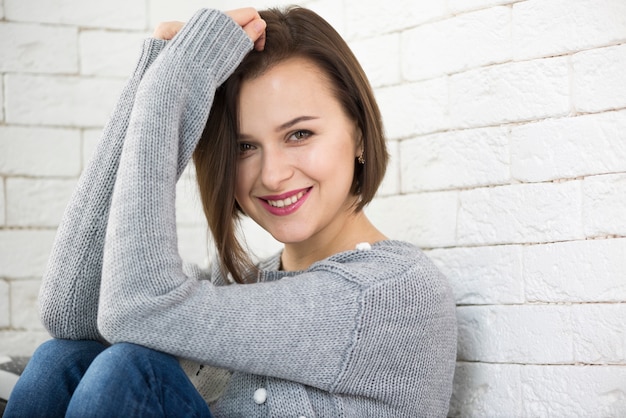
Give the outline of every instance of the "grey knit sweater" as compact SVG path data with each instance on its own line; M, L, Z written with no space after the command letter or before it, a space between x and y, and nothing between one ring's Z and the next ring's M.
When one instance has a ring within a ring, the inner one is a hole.
M278 255L262 262L256 284L228 285L215 267L209 273L183 263L178 253L175 220L175 185L202 133L215 91L252 48L252 42L235 22L218 11L199 10L172 41L146 40L136 69L124 90L90 164L82 176L61 223L40 292L41 319L54 338L92 339L139 344L179 356L191 379L218 417L395 417L446 416L450 399L456 347L456 323L453 299L445 279L419 249L407 243L389 240L373 244L370 249L341 252L298 272L280 272Z

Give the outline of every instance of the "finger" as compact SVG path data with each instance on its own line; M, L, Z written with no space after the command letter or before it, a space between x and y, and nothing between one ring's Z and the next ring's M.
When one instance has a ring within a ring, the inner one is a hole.
M256 19L260 19L260 16L256 9L250 7L245 8L237 9L226 12L227 15L231 17L234 21L242 27L244 27L251 22Z
M245 32L254 43L254 48L259 51L264 50L265 40L265 34L266 22L259 18L252 21L246 25L242 27Z
M180 30L184 26L184 22L172 21L168 22L162 22L158 24L152 36L156 39L167 40L171 40Z

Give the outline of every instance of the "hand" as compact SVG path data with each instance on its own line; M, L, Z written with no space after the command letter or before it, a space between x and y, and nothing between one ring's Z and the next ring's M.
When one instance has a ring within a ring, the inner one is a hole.
M246 8L238 9L226 12L226 14L239 24L249 37L254 43L254 48L259 51L264 50L265 40L265 32L266 22L260 16L255 8ZM158 24L152 36L157 39L168 40L172 39L180 30L184 26L184 22L173 21L163 22Z

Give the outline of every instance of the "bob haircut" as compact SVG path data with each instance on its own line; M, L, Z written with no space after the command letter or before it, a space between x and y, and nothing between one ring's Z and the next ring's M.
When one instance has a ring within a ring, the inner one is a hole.
M359 164L355 158L355 171L351 192L359 196L354 211L360 211L372 200L385 174L388 158L380 112L365 73L347 44L331 25L313 11L298 7L283 9L271 9L258 12L267 24L265 47L263 51L251 51L228 79L217 89L205 129L193 156L203 208L214 239L223 272L231 274L236 283L247 283L256 270L247 253L239 242L236 235L239 217L242 212L235 199L235 187L239 155L238 144L238 99L242 83L261 75L275 65L287 59L297 57L309 60L322 70L331 84L334 94L348 116L355 122L361 133L365 164Z

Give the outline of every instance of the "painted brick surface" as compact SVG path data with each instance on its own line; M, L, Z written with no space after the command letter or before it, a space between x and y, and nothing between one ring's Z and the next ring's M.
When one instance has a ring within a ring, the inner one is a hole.
M586 240L527 246L523 248L523 273L526 297L529 302L566 302L570 303L603 302L620 302L626 300L626 239Z
M626 143L624 135L626 131L626 112L619 111L547 120L513 127L511 134L511 170L513 178L526 182L536 182L614 172L626 171Z
M582 189L583 193L583 212L585 233L590 237L610 235L626 236L626 219L623 215L626 210L626 174L616 174L614 175L609 175L590 177L585 179Z
M11 326L10 319L10 304L9 283L4 280L0 280L0 328L7 328Z
M500 306L464 306L457 308L459 328L459 337L458 358L462 360L494 363L539 364L571 364L574 360L573 348L574 338L570 307L559 305L502 305Z
M623 325L626 314L626 134L626 3L620 0L434 0L430 1L306 0L300 3L321 13L349 41L375 89L389 141L390 166L376 199L365 211L387 236L421 245L449 279L458 305L459 353L449 417L626 417L626 332ZM24 356L49 337L39 324L35 300L63 206L79 174L91 158L102 128L124 83L133 67L142 39L161 20L187 20L200 6L227 9L245 6L264 7L294 3L288 0L186 0L114 0L99 3L80 0L1 0L0 5L0 315L0 353ZM214 254L193 181L193 171L186 171L178 187L176 200L179 247L183 259L205 266ZM246 217L241 222L250 252L258 259L274 254L281 245Z
M530 0L517 3L513 5L513 36L515 48L515 58L519 60L553 55L592 48L626 40L626 3L620 0L608 0L604 1L601 8L595 0L556 0L552 1Z
M523 247L515 245L500 246L457 248L444 248L427 251L428 255L448 278L452 286L456 301L458 305L507 304L519 304L525 302L524 293L524 283L522 267L522 251Z
M80 134L78 130L72 129L65 129L13 126L0 126L0 175L70 177L77 176L80 172L80 162L78 158L80 154Z
M515 185L492 188L482 188L461 192L458 225L459 244L470 245L546 242L583 239L583 222L581 212L581 182L576 181L561 183L550 183Z
M43 2L36 0L4 0L5 16L9 20L30 22L110 28L119 29L143 29L146 24L146 4L141 1L111 0L102 2L69 0L54 0Z
M36 75L16 75L5 75L6 91L7 123L16 124L92 127L103 125L113 106L122 88L122 84L120 80L79 77L51 77Z
M37 24L10 23L0 22L0 71L5 72L40 73L75 73L78 68L78 56L76 43L78 34L77 27L67 27L45 26Z
M418 134L425 134L444 129L448 124L448 87L446 79L440 78L426 81L377 89L376 97L380 107L388 137L392 139L406 138Z
M510 181L509 146L509 128L491 127L479 129L446 132L402 141L400 147L400 153L402 172L402 192L407 193L431 190L454 189L469 187L475 187L498 184L505 184Z
M125 78L129 77L134 67L135 60L139 53L144 39L150 35L145 32L130 33L124 32L117 32L102 30L82 30L79 39L80 63L80 73L87 75L94 75L120 77Z
M450 77L450 116L452 127L474 127L496 125L501 123L531 120L566 115L570 109L570 86L568 61L564 58L552 58L540 60L519 62L488 67L457 74Z
M626 66L626 44L621 45L580 52L572 56L573 81L572 94L574 107L580 112L596 112L626 107L626 81L623 76L623 71Z
M6 198L4 181L0 179L0 226L4 226L6 223L6 210L5 206Z
M445 2L441 1L424 1L396 0L391 8L389 3L376 1L344 0L345 9L350 11L350 17L347 22L346 33L347 38L362 38L369 37L416 26L423 23L441 18L447 14Z
M350 43L350 47L359 61L365 72L372 86L377 87L396 84L401 81L400 67L396 59L400 54L400 35L395 33L378 37L359 40Z
M8 226L57 227L69 200L76 185L76 180L41 179L9 178L6 182L6 200L7 204L6 215L6 222Z
M411 242L426 248L450 246L454 245L456 241L456 210L458 199L458 192L439 192L392 196L379 199L375 201L367 208L366 212L383 233L391 237Z
M452 18L423 25L405 32L402 39L402 72L405 79L412 80L417 80L435 77L473 68L506 61L511 59L511 32L510 27L511 13L509 7L496 7L460 15Z

